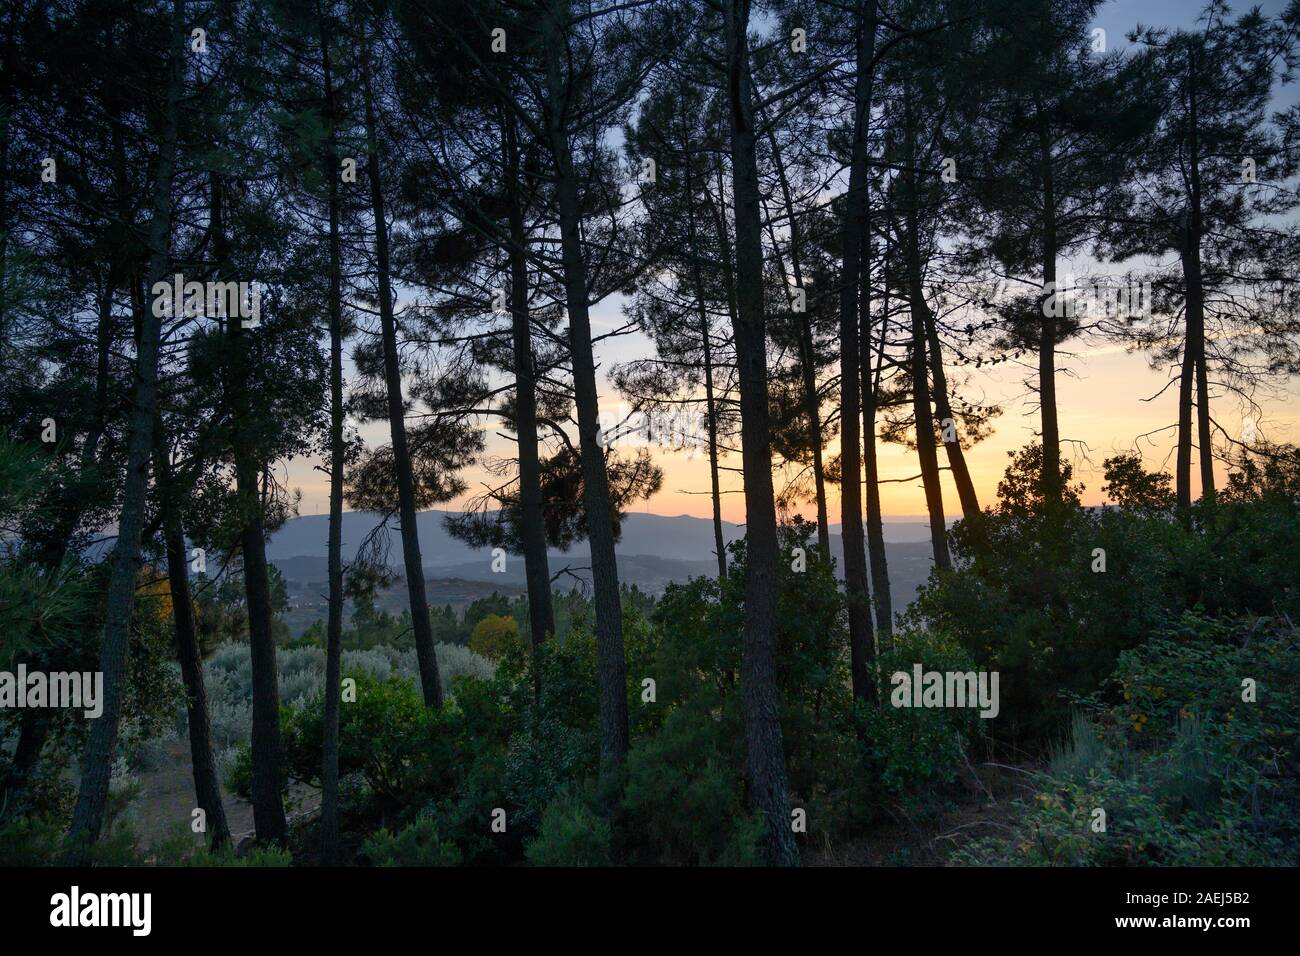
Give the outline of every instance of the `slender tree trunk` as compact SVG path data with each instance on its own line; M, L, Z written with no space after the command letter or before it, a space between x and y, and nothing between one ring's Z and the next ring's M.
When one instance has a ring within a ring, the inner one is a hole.
M506 110L503 116L506 144L506 175L509 200L509 231L510 302L516 385L515 420L519 466L519 529L524 558L528 593L530 633L534 649L538 648L555 629L544 516L537 422L536 378L531 337L527 259L527 238L518 186L520 174L516 119Z
M706 423L710 471L712 513L716 555L720 580L726 577L727 564L721 514L721 497L718 463L716 406L714 392L711 332L704 281L700 263L700 249L695 214L693 170L687 132L689 128L683 117L683 145L684 149L689 241L700 326L706 409Z
M264 462L260 460L251 424L254 413L250 385L250 344L247 331L236 316L228 318L229 353L226 386L236 430L232 442L238 508L241 525L239 534L248 618L252 692L251 786L256 836L260 842L284 845L288 828L282 796L282 750L280 728L278 676L261 484ZM220 173L211 173L211 219L217 274L220 279L230 260L224 225L224 182Z
M778 543L772 481L767 376L760 204L747 32L749 20L749 0L730 0L723 11L726 19L727 86L730 100L738 313L734 331L739 378L746 513L746 568L742 676L748 760L747 767L751 805L767 820L769 861L781 865L796 865L800 856L791 827L790 807L776 676L776 632Z
M114 339L112 309L114 286L113 270L109 269L106 276L104 289L101 298L96 337L96 372L94 410L92 422L83 444L80 457L80 469L84 475L95 467L98 460L99 447L107 423L110 379L110 362Z
M714 204L706 178L703 193L713 218L722 266L722 275L727 304L729 322L734 330L738 315L733 251L724 211L726 193L721 159L717 158L715 169L718 192L718 202ZM710 413L709 429L711 476L715 534L715 548L718 552L720 578L726 576L727 563L723 541L719 471L717 402L713 376L715 366L709 341L705 341L706 386L713 401L714 411Z
M705 377L706 421L709 455L712 513L716 557L718 562L719 580L725 578L727 573L727 559L721 512L721 495L719 469L717 413L715 400L709 324L707 314L703 314L701 328Z
M805 414L808 419L813 466L819 549L824 561L830 562L830 542L823 458L823 431L820 412L820 399L816 380L815 353L810 316L805 302L804 312L796 313L797 318L801 379ZM800 253L801 237L784 163L774 130L769 126L769 140L790 230L790 249L795 288L805 293ZM777 253L783 279L786 279L784 259ZM774 232L772 245L776 248Z
M18 21L25 12L26 3L16 1L10 4L6 22L3 66L0 70L0 104L5 120L0 125L0 172L0 358L4 358L3 347L9 340L7 311L8 259L7 255L9 220L8 199L9 171L9 149L11 138L14 92L16 38Z
M51 728L51 723L48 712L42 709L29 708L24 710L19 722L19 734L8 772L0 789L0 805L6 818L13 818L22 814L31 772L38 763Z
M1057 334L1056 320L1047 307L1040 307L1040 330L1038 350L1043 494L1048 501L1060 501L1062 493L1060 462L1060 442L1055 385L1055 346ZM1044 306L1056 283L1057 236L1055 192L1051 137L1045 113L1039 105L1039 140L1044 208L1043 212L1042 265L1044 280L1044 298L1040 306ZM966 500L963 496L963 511L967 511Z
M1214 496L1213 459L1209 416L1208 379L1205 365L1204 292L1198 247L1182 257L1186 293L1185 304L1185 339L1180 381L1176 487L1180 505L1189 506L1191 502L1191 462L1193 422L1193 403L1196 407L1198 432L1197 441L1202 497ZM1195 404L1192 397L1194 387L1196 392Z
M104 632L99 664L104 680L102 713L91 728L77 802L74 809L65 852L65 862L83 864L101 832L119 726L128 658L130 619L134 602L139 553L145 518L149 462L152 454L154 420L156 416L161 318L147 308L141 318L141 334L138 341L122 506L106 599ZM168 271L172 209L171 192L177 153L177 115L183 77L185 22L185 0L173 0L169 72L155 173L149 239L151 281L161 280Z
M1179 508L1185 510L1191 506L1191 462L1193 419L1193 390L1196 371L1195 327L1198 317L1198 303L1193 289L1197 282L1198 263L1184 251L1182 262L1186 290L1185 309L1185 334L1179 384L1177 441L1175 475L1176 498Z
M342 354L342 271L339 182L341 173L336 143L338 121L326 19L321 18L322 65L328 127L325 161L325 175L329 183L328 200L330 272L329 304L330 364L330 483L328 537L328 612L326 636L326 666L322 755L321 865L332 866L338 862L339 817L339 784L342 622L344 605L341 536L345 456Z
M717 233L723 270L723 279L727 296L728 316L733 328L737 320L738 314L735 262L735 255L724 211L726 199L724 173L720 157L715 170L718 186L718 203L716 204L709 198L710 209L713 214L715 227Z
M156 423L155 458L168 576L176 638L177 654L186 695L187 717L193 775L198 806L204 813L209 845L213 851L228 846L231 836L224 809L218 770L214 753L204 670L190 586L188 558L177 500L178 493L171 470L160 417Z
M591 555L596 619L602 773L609 773L622 767L628 748L628 720L626 674L619 589L610 500L604 452L598 440L599 408L589 315L587 278L581 245L581 212L568 132L565 127L566 95L561 59L567 46L563 4L553 5L546 18L547 123L555 169L563 271L569 322L569 335L588 536Z
M862 512L861 472L861 383L858 292L862 268L862 249L866 241L867 159L866 129L870 111L875 25L873 4L870 18L858 25L854 126L849 182L841 228L843 252L840 304L841 394L841 513L853 691L855 699L868 703L875 703L874 650Z
M1190 95L1191 117L1189 136L1191 204L1191 238L1188 261L1193 268L1188 276L1187 321L1187 347L1195 364L1199 434L1198 460L1200 465L1202 499L1212 499L1215 492L1205 333L1205 301L1200 242L1203 231L1201 178L1199 164L1199 106L1195 57L1193 53L1190 75ZM1190 476L1188 476L1188 495L1190 499Z
M1185 336L1180 381L1178 430L1175 481L1177 503L1184 513L1191 503L1192 404L1193 388L1204 378L1199 367L1203 362L1204 340L1204 295L1201 254L1201 239L1203 231L1199 161L1199 108L1196 59L1194 50L1189 53L1188 74L1189 121L1188 125L1189 185L1189 206L1184 224L1184 242L1181 257L1185 288ZM1213 491L1212 453L1209 447L1208 396L1202 391L1198 397L1205 419L1202 429L1202 440L1206 447L1201 450L1203 483Z
M434 643L418 534L414 479L405 426L405 408L402 395L400 360L397 343L384 195L379 165L376 125L368 55L364 64L364 86L369 180L375 232L375 245L387 396L393 453L398 489L402 547L416 651L425 703L430 707L441 707L443 697Z
M1200 466L1201 488L1202 500L1211 500L1215 494L1215 483L1213 471L1213 451L1209 405L1208 376L1206 363L1204 323L1202 315L1197 364L1197 381L1198 437L1198 458Z
M874 362L872 356L872 327L870 281L870 231L868 227L862 247L862 268L860 278L861 298L860 315L862 362L863 452L866 495L866 529L869 566L876 617L876 629L881 639L892 634L893 613L883 528L876 443L876 418L888 309L887 298L884 304L878 354ZM870 212L868 192L868 216Z
M942 350L933 313L923 300L921 304L924 320L934 387L935 405L942 428L941 433L950 467L957 489L964 516L968 520L979 516L981 512L957 431L957 420L951 407L943 364Z
M929 520L935 565L945 571L952 567L946 536L946 525L935 442L927 366L927 337L925 327L926 304L921 276L915 174L911 170L915 162L914 152L910 147L913 142L913 130L908 126L908 185L909 193L905 236L912 346L910 364L916 442Z

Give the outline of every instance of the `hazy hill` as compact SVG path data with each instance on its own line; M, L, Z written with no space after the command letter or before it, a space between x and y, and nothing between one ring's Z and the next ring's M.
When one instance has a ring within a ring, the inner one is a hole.
M652 593L661 593L668 583L716 572L712 521L694 517L631 513L624 517L622 537L617 547L620 580ZM430 601L446 604L442 586L457 590L454 581L498 584L511 592L524 586L523 558L509 555L504 572L493 572L490 550L472 548L448 535L443 526L443 511L420 512L417 519L426 574L433 582ZM273 535L268 545L268 558L280 568L294 591L323 590L326 577L327 515L310 515L292 519ZM902 611L929 574L931 563L928 526L918 519L893 519L884 524L894 609ZM566 590L580 582L589 584L589 553L582 542L567 553L551 552L551 574L570 569L556 580L557 589ZM345 512L342 533L344 561L352 559L364 538L378 525L378 517L370 513ZM395 521L390 523L390 563L400 565L399 536ZM837 524L832 526L832 556L842 568L842 545ZM743 536L743 525L724 523L724 536L728 542Z

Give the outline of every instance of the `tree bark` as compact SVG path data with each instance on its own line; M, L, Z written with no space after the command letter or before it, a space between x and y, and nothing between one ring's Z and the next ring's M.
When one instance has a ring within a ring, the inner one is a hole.
M1040 307L1040 331L1038 349L1040 415L1041 423L1042 461L1041 478L1044 496L1049 502L1060 501L1063 492L1060 465L1060 442L1055 385L1055 343L1057 335L1056 319L1045 305L1056 283L1057 235L1055 191L1050 132L1045 114L1039 104L1039 140L1042 175L1043 207L1042 265L1044 280L1044 297ZM966 511L966 503L963 497L963 510Z
M734 330L740 392L743 469L745 478L746 528L745 618L743 636L742 675L747 751L747 770L751 805L768 823L768 860L779 865L797 865L799 853L791 827L790 807L776 675L776 632L778 543L772 481L767 377L760 204L747 32L750 6L748 0L729 0L724 9L728 95L730 102L734 216L736 235L737 316Z
M158 368L162 319L145 308L138 343L121 513L106 598L104 633L99 664L103 677L103 712L91 728L79 791L65 850L65 862L84 865L102 827L120 721L129 647L130 619L134 601L140 546L145 517L149 463L152 454L154 421L157 408ZM161 280L168 271L172 207L171 193L177 153L177 117L182 81L185 22L185 0L173 0L169 71L153 191L149 240L151 281Z
M239 516L241 520L239 536L248 618L252 692L251 785L255 829L258 842L284 845L288 830L282 794L282 752L279 711L278 671L272 623L273 618L262 495L262 475L265 463L261 461L250 425L254 412L249 387L250 374L248 333L237 316L228 318L229 356L225 385L235 427L232 445ZM228 242L224 227L224 185L221 173L212 172L210 208L217 276L221 276L229 261Z
M869 18L858 24L853 146L851 150L850 175L841 230L843 250L840 305L841 395L841 510L846 592L851 658L851 674L854 698L865 703L875 703L877 695L874 673L874 635L872 631L862 510L861 472L861 379L858 300L863 248L866 237L867 144L865 131L869 120L872 85L871 62L874 54L875 22L873 2Z
M213 748L206 683L190 585L188 558L177 498L178 493L171 470L161 419L156 424L155 457L168 575L179 664L186 693L187 719L197 806L204 811L209 846L214 851L229 846L231 836L224 810L219 774Z
M387 397L393 455L398 488L402 548L415 644L425 705L440 708L443 698L434 643L418 534L414 479L405 427L405 408L402 394L400 361L396 333L385 203L379 167L377 136L369 60L366 55L363 70L369 181L375 232L375 246Z
M944 426L941 432L946 453L957 490L964 517L969 520L980 515L980 508L957 432L957 420L951 408L943 365L942 348L933 314L925 301L921 303L925 326L934 390L936 411L941 424L951 422L952 441L948 440L946 436L948 429Z
M797 315L801 378L805 414L808 418L812 452L819 549L824 561L830 562L830 542L823 458L823 431L820 410L820 399L816 379L815 356L810 317L805 301L805 310ZM800 252L801 238L787 176L774 130L769 126L769 139L790 231L791 264L796 289L804 291ZM784 259L777 253L778 261L785 279ZM772 241L775 248L775 234Z
M622 629L621 607L608 482L603 448L598 441L599 409L589 312L586 266L581 249L581 208L566 121L567 101L561 59L567 46L563 4L553 6L546 16L546 39L547 126L555 169L564 282L569 322L569 337L583 479L585 512L591 557L596 620L602 774L608 774L622 767L628 748L628 716L625 657Z
M727 575L727 563L721 515L721 497L718 459L716 406L714 391L711 332L703 275L700 265L700 251L695 212L695 192L692 171L692 158L686 132L688 128L684 117L683 128L683 145L687 203L689 244L700 326L706 409L706 423L710 472L712 516L716 555L720 582Z
M536 377L532 350L527 263L527 238L518 186L520 176L519 153L515 118L507 111L502 112L505 132L507 189L509 198L509 232L510 302L516 385L515 421L519 466L519 529L527 584L531 642L536 650L555 629L544 517L537 423Z
M44 709L24 709L19 722L19 734L8 772L0 787L0 806L5 808L6 815L21 815L31 773L39 760L51 728L50 716Z
M916 442L928 514L935 565L942 570L951 570L951 561L946 536L947 532L933 428L933 422L927 368L926 302L922 279L919 244L918 201L915 166L914 122L909 116L906 134L908 203L904 235L912 345L910 364Z
M1188 72L1189 120L1188 124L1189 190L1181 259L1185 288L1185 332L1179 394L1179 411L1175 481L1177 502L1184 515L1191 503L1192 398L1193 388L1206 378L1199 366L1204 365L1204 295L1201 254L1201 239L1203 232L1199 159L1199 110L1196 58L1194 51L1189 53ZM1208 446L1200 452L1202 481L1213 492L1213 463L1209 447L1208 396L1202 391L1198 397L1204 420L1202 427L1202 443Z
M1213 471L1213 450L1209 406L1208 377L1206 364L1204 323L1202 309L1202 320L1200 332L1197 365L1198 456L1200 467L1201 489L1202 500L1212 500L1215 494L1215 481Z
M712 350L707 312L702 308L702 326L701 330L705 378L706 422L709 455L712 517L716 558L718 563L719 581L727 576L727 559L721 512L721 497L719 467L717 414L713 376Z
M322 757L321 864L329 867L338 863L342 622L344 605L341 536L345 456L344 435L344 405L342 359L342 277L339 182L341 173L336 141L338 120L334 89L327 22L322 16L320 37L328 130L325 159L325 174L329 184L328 198L330 274L329 279L330 393L330 484L328 538L328 609L326 639L326 663Z
M883 528L876 443L876 415L884 348L885 329L888 313L888 300L884 304L879 350L874 364L872 358L872 327L870 288L870 231L868 227L862 248L865 267L860 276L861 297L860 314L862 361L863 449L866 504L867 546L877 632L881 639L892 634L893 612ZM870 209L868 192L867 202L868 226Z

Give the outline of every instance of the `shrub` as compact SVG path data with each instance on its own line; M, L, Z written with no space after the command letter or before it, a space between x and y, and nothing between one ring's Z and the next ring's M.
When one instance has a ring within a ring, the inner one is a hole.
M461 863L461 855L455 845L444 839L435 820L425 817L401 829L395 835L386 830L377 831L366 840L362 848L362 855L374 865L384 867L404 866L445 867L456 866Z
M511 645L520 643L518 623L513 618L495 614L488 614L474 626L469 641L469 649L476 654L491 661L498 661L506 652L507 648Z
M567 789L550 803L543 814L537 838L526 844L526 857L534 866L606 866L612 864L611 841L611 828L608 820L594 812L582 798Z
M1300 664L1291 648L1295 636L1289 623L1251 619L1214 621L1189 613L1174 627L1142 647L1125 652L1104 694L1113 702L1089 701L1093 719L1075 718L1070 739L1058 749L1048 771L1037 776L1035 799L1019 803L1022 817L1013 836L978 841L959 853L961 862L1084 865L1294 865L1300 861L1300 831L1294 808L1300 804L1299 729L1293 717L1300 705ZM1245 676L1258 680L1258 696L1253 704L1243 700ZM1093 827L1097 809L1105 810L1105 832Z
M859 710L858 717L868 748L873 784L880 796L913 804L917 798L933 798L937 787L951 783L960 771L971 742L983 729L977 708L939 708L894 707L890 684L882 692L881 706ZM923 671L970 672L977 668L970 654L951 639L941 634L910 630L896 631L891 648L879 656L880 673L887 681L896 671L912 675L914 664L920 664Z

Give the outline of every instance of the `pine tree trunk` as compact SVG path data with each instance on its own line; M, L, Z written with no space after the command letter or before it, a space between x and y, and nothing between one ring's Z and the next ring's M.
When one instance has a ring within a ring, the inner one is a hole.
M242 523L239 536L248 620L252 692L251 787L256 835L259 842L284 845L288 830L282 794L282 752L279 711L278 671L273 630L273 613L267 557L262 490L263 465L249 427L253 414L250 380L248 332L236 316L228 319L229 359L225 384L236 428L232 443L238 510ZM221 173L211 173L211 220L217 272L219 278L229 262L228 243L224 228L224 186Z
M1187 81L1189 112L1188 132L1189 200L1184 227L1184 244L1181 255L1185 287L1185 334L1179 393L1179 410L1175 484L1177 503L1185 514L1191 503L1192 398L1194 383L1204 377L1199 367L1203 362L1204 340L1204 295L1201 254L1202 219L1199 156L1199 108L1196 58L1194 49L1189 54ZM1209 446L1208 400L1204 391L1198 397L1206 418L1202 428L1203 442L1207 447L1201 450L1203 483L1205 474L1209 475L1208 486L1213 489L1212 456Z
M415 645L425 705L440 708L443 698L434 643L418 534L414 479L405 426L405 409L402 393L400 360L397 343L384 195L380 173L371 77L367 57L364 68L364 84L369 181L375 232L375 245L386 386L394 464L398 488L402 549Z
M868 557L877 633L881 639L892 634L893 612L883 528L876 443L876 416L880 369L883 365L884 318L880 338L881 346L874 362L872 356L872 321L870 303L870 265L866 255L870 247L863 243L863 267L860 277L861 299L860 311L863 424L863 452L866 495L866 526ZM883 314L888 315L887 303Z
M924 317L934 390L936 411L941 424L941 435L962 508L964 517L968 520L980 516L980 508L957 432L957 420L951 408L943 365L942 350L933 315L926 302L922 301L921 305ZM951 432L947 427L951 422ZM948 434L953 435L949 441Z
M531 338L525 223L518 188L520 172L515 118L507 113L503 121L506 137L506 174L509 199L509 228L510 302L516 386L515 421L519 467L519 530L524 559L528 594L530 634L534 649L538 648L555 629L543 505L537 417L536 379Z
M717 562L720 582L727 574L727 559L721 512L721 495L719 469L717 413L715 400L709 323L706 314L703 318L702 332L705 384L707 437L709 454L712 518Z
M913 183L909 199L908 224L906 229L909 309L911 318L911 347L910 366L916 442L927 508L935 565L942 570L949 570L951 566L938 463L933 430L933 422L927 370L927 337L925 327L926 304L921 276L918 243L915 187Z
M1055 344L1057 335L1056 320L1047 307L1040 307L1040 331L1038 347L1039 382L1042 454L1042 479L1044 497L1049 501L1060 501L1063 492L1060 464L1060 442L1055 383ZM1057 237L1055 191L1050 134L1045 114L1039 105L1039 138L1044 206L1043 221L1043 253L1044 297L1040 306L1044 306L1056 282Z
M809 314L806 301L804 311L797 314L799 356L804 412L808 420L813 467L819 550L824 561L830 562L830 542L823 458L823 431L820 412L820 397L817 389L814 345ZM790 231L791 264L796 289L805 291L800 253L801 237L786 172L774 131L769 126L769 139ZM783 281L785 277L784 260L778 255Z
M841 392L841 514L853 692L856 699L873 704L877 698L874 670L875 648L872 627L862 509L861 407L862 403L861 351L859 335L859 289L862 272L862 251L867 239L867 152L866 133L872 93L872 70L875 30L874 3L869 17L858 25L853 144L851 150L850 175L841 232L843 245L840 304Z
M30 708L24 710L19 721L19 733L6 778L0 782L0 807L4 807L6 817L22 815L30 775L39 760L51 728L51 722L48 712L43 709Z
M779 553L772 481L767 376L760 204L747 32L749 20L749 0L731 0L723 10L726 21L727 86L730 100L733 194L736 241L737 316L734 331L740 393L742 452L745 479L746 529L745 617L743 634L742 677L747 748L747 770L751 805L768 823L768 860L779 865L797 865L800 854L792 830L776 671L777 564Z
M328 601L322 754L321 865L330 867L338 862L342 622L344 606L341 536L345 455L342 353L342 269L339 190L340 164L336 146L337 118L327 25L321 18L321 41L324 89L328 127L324 174L329 182L328 203L330 272L329 281L330 389L330 484L328 538Z
M99 664L103 677L103 712L91 727L78 795L65 848L65 862L84 865L102 827L120 721L129 646L130 619L134 601L141 540L146 515L148 474L153 445L153 429L156 416L161 319L146 308L141 318L129 428L122 505L106 596L104 632ZM178 102L182 91L185 26L185 0L173 0L169 72L156 165L148 235L150 281L162 280L168 271L172 208L171 192L176 163Z
M707 183L703 193L713 218L723 270L723 281L727 299L728 317L733 329L737 320L736 286L734 272L734 256L723 208L725 204L725 187L721 159L717 158L715 168L718 191L718 203L713 202ZM717 438L718 434L718 418L714 399L714 411L710 412L709 427L711 478L715 534L715 547L718 551L720 578L727 576L727 565L722 530ZM705 348L706 382L712 395L714 365L712 361L711 349Z
M580 207L569 139L564 118L566 93L561 64L567 25L557 20L565 14L554 6L546 18L547 123L556 176L563 271L569 323L569 335L588 536L591 556L597 638L601 767L605 775L621 768L628 750L628 706L620 598L609 490L604 453L598 439L599 409L589 312L586 267L581 250Z
M198 806L204 813L210 849L217 850L229 845L231 836L224 809L217 763L214 754L206 684L189 578L189 567L182 524L177 507L177 493L163 436L162 423L160 419L156 424L155 456L168 576L179 665L186 694L187 718L195 790Z
M884 324L888 319L882 319L881 348L876 364L872 361L870 186L869 179L863 183L861 221L857 274L854 278L859 290L858 298L861 358L862 449L865 481L867 551L877 631L882 638L892 633L892 600L883 532L876 441L876 420L879 373L872 370L883 367ZM874 85L873 66L877 20L877 0L868 0L859 12L862 33L858 39L856 67L862 86L855 92L855 150L863 137L862 123L869 117Z
M1201 361L1204 344L1203 286L1199 258L1199 242L1189 243L1189 249L1181 257L1185 288L1185 329L1183 353L1179 384L1178 422L1175 480L1177 503L1183 510L1191 506L1191 463L1193 443L1193 391L1201 382ZM1209 489L1213 490L1212 459L1203 448L1200 453L1202 482L1209 471ZM1208 446L1208 403L1201 392L1196 403L1198 410L1205 406L1207 416L1202 428L1203 440Z
M1206 362L1204 325L1202 317L1202 323L1198 354L1197 369L1198 443L1198 458L1200 466L1201 488L1202 500L1212 500L1215 494L1215 483L1213 471L1213 452L1209 404L1208 379Z
M684 163L687 201L689 245L699 318L705 391L707 437L710 471L712 516L716 555L720 581L726 577L727 565L721 514L721 498L718 461L716 405L714 391L711 331L703 275L700 265L700 248L695 215L695 192L692 171L692 159L688 145L684 144L686 154ZM689 128L684 120L683 129Z

